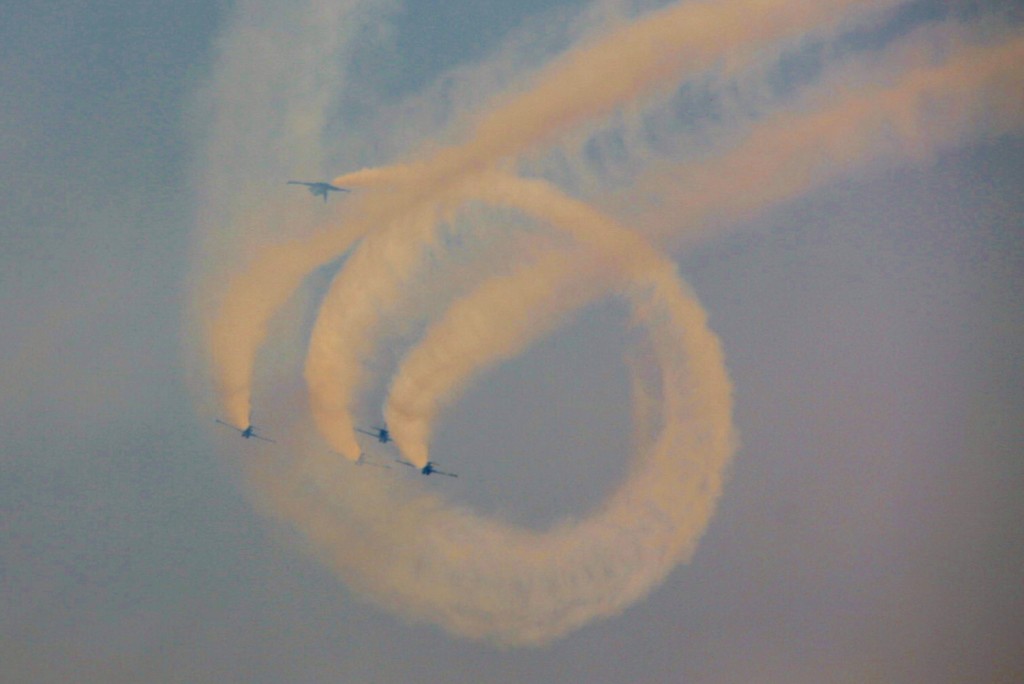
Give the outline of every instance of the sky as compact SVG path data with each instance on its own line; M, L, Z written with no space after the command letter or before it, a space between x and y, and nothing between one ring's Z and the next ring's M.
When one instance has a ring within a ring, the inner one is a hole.
M17 3L0 3L0 558L0 679L6 682L633 682L1018 682L1024 675L1024 367L1018 359L1024 325L1024 108L1022 6L1016 2L661 2L638 0L419 3L392 1ZM287 181L331 179L353 189L325 203ZM244 441L213 419L254 424L275 444ZM352 429L386 422L399 444L381 445ZM457 472L459 478L420 477L396 458Z

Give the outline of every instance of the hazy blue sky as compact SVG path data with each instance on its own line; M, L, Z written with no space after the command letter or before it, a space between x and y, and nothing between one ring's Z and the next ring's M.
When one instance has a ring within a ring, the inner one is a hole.
M458 137L451 124L606 20L583 2L307 3L272 10L274 3L126 2L0 2L0 595L0 679L6 682L576 682L656 684L683 682L1015 682L1024 677L1024 370L1024 141L1018 119L1011 134L991 135L983 119L949 142L923 135L923 153L831 168L823 184L709 232L694 244L663 240L721 338L735 391L735 423L741 439L719 506L692 560L622 615L596 621L544 647L504 650L399 618L356 595L305 549L295 533L256 512L238 463L247 453L214 426L191 353L197 343L187 315L195 281L246 236L235 223L217 234L197 216L238 216L239 207L274 205L308 223L339 209L282 184L292 174L319 178L404 158L431 135ZM489 515L538 526L591 509L625 476L631 415L624 362L626 309L612 300L586 309L574 322L475 383L438 429L432 452L463 478L423 485ZM891 18L845 32L836 46L799 45L777 68L773 54L732 85L694 83L653 108L646 131L671 138L666 158L697 162L671 146L694 146L712 157L728 147L730 127L742 130L849 54L873 54L929 22L983 22L995 4L911 2ZM648 155L624 153L597 133L579 171L561 157L532 160L541 171L587 199L642 171ZM276 136L267 111L232 105L217 111L252 114L236 124L216 120L217 78L245 72L233 93L288 110L318 87L334 98L310 135ZM202 156L230 137L246 154L237 168L219 168ZM236 31L241 25L259 26L261 40L282 50L246 56ZM270 435L278 425L266 392L255 421ZM661 3L603 3L629 14ZM315 52L325 38L336 26L339 38L326 56ZM326 276L308 286L313 299L326 288ZM341 20L323 7L353 7ZM278 391L302 394L298 378Z

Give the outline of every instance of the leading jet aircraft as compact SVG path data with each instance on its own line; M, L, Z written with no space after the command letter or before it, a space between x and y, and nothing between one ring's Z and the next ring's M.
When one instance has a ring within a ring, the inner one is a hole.
M366 430L361 428L357 428L357 431L364 434L369 435L373 437L383 444L393 441L390 436L389 430L385 427L374 427L369 430Z
M423 475L428 476L433 474L443 475L457 479L458 475L456 474L438 470L435 463L429 460L426 465L421 468L411 463L396 458L397 462L416 469Z
M253 438L272 443L277 443L273 440L260 435L255 432L255 427L251 424L244 428L244 429L223 421L219 419L215 419L215 422L228 427L240 433L241 436L246 439Z
M333 185L327 182L309 182L289 180L287 184L294 184L307 186L311 194L315 196L322 196L326 204L329 192L351 192L348 188L344 188Z

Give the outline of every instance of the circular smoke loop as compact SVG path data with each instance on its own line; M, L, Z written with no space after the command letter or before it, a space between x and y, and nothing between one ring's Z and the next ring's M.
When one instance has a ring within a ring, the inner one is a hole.
M465 293L453 288L451 302L431 303L435 311L421 340L405 353L391 381L384 412L403 458L425 464L434 423L481 371L511 356L571 318L576 309L605 296L626 301L634 334L626 357L632 380L637 449L627 479L584 519L560 521L544 532L481 516L389 473L356 469L337 456L311 446L287 461L250 461L253 490L270 515L288 521L349 586L401 615L438 624L456 634L506 645L541 645L598 617L614 615L649 592L679 563L688 559L711 517L735 442L731 421L731 390L718 340L707 326L703 309L676 273L674 265L634 233L544 181L493 172L417 203L414 221L405 216L363 238L337 275L318 312L306 363L312 413L324 439L341 454L353 436L355 406L368 384L362 361L389 338L386 332L413 313L402 292L423 272L423 259L436 259L438 223L453 205L473 201L518 211L572 241L576 250L535 256ZM575 297L562 296L571 282Z
M360 170L331 181L354 190L342 203L311 206L222 194L238 182L238 168L308 168L322 143L336 87L329 65L344 62L341 30L356 30L339 3L312 28L299 3L274 13L242 12L209 92L212 120L204 159L199 258L210 270L197 290L196 313L216 402L228 423L248 425L256 374L261 401L280 372L264 372L288 354L260 353L269 337L279 346L304 344L305 330L292 336L271 329L311 275L344 258L315 314L304 367L310 417L296 418L290 432L274 420L279 444L248 452L243 463L254 500L267 515L295 529L316 555L356 592L409 619L432 622L458 635L508 646L545 644L597 618L614 615L651 591L676 565L689 559L714 510L737 439L733 431L731 389L718 339L708 328L705 313L674 267L643 235L669 243L706 223L735 222L868 163L925 159L966 139L1019 130L1024 114L1021 86L1024 40L958 24L908 34L890 47L824 70L799 107L783 99L747 126L737 143L702 161L666 162L614 196L610 211L634 218L628 227L547 181L511 171L549 152L572 158L572 136L706 72L717 63L729 74L753 68L802 37L828 38L901 5L901 0L782 2L725 0L715 3L672 3L575 45L538 72L523 90L505 93L467 119L464 142L446 148L432 142L410 164ZM481 373L517 355L591 303L612 296L628 304L633 332L625 357L631 378L635 435L627 478L584 518L565 518L542 532L476 514L389 470L352 467L361 455L355 432L381 382L369 360L399 354L380 413L404 459L423 467L437 423ZM496 269L493 252L462 250L463 270L438 269L435 265L457 251L442 227L472 210L474 235L507 235L509 226L478 208L515 214L536 228L518 236L530 249L509 249ZM263 29L261 21L302 25L293 44L278 44L289 31ZM277 408L293 409L306 403L275 396ZM266 243L283 229L305 238ZM232 258L245 264L238 271L220 271ZM239 132L238 120L247 116L253 133ZM414 339L409 322L425 327Z

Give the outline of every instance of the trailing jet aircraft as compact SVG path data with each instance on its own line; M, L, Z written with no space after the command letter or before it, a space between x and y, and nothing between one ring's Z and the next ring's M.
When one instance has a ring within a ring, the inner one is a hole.
M260 435L255 432L255 427L251 424L244 428L244 429L223 421L219 419L215 419L215 422L228 427L240 433L241 436L246 439L253 438L272 443L277 443L273 440Z
M421 468L411 463L398 459L396 459L397 462L416 469L423 475L428 476L433 474L443 475L457 479L458 475L453 473L438 470L435 463L429 460L426 465Z
M287 184L294 184L307 186L311 194L315 196L322 196L325 202L327 201L329 192L351 192L349 189L335 186L327 182L309 182L289 180Z
M357 428L357 432L372 436L380 442L385 444L392 441L389 431L386 427L374 427L369 430L366 430L361 428Z

